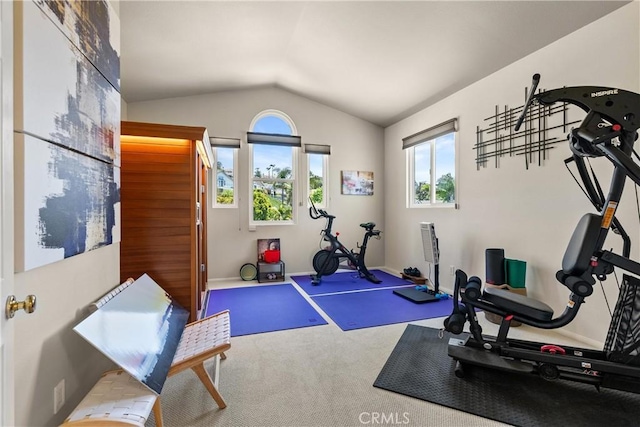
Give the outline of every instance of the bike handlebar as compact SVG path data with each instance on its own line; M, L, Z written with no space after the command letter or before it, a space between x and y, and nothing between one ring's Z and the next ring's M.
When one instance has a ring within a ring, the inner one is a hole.
M309 207L309 214L312 219L317 219L321 217L321 216L317 209L315 209L315 206L311 206L313 207Z

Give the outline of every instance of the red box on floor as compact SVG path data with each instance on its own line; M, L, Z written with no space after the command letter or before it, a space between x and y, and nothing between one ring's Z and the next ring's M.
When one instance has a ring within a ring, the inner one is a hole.
M264 253L264 261L268 263L276 263L280 261L280 251L278 250L266 250Z

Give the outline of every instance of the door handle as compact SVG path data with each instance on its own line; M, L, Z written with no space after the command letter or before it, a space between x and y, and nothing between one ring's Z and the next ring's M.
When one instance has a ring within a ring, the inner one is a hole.
M16 301L15 295L11 295L7 298L5 311L7 319L14 318L15 312L22 309L29 314L34 312L36 308L36 295L28 295L24 301Z

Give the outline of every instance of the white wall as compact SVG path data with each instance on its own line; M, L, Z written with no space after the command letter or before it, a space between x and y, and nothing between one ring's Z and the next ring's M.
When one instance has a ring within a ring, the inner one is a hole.
M341 233L341 241L349 247L355 247L356 242L362 242L363 229L358 226L361 222L374 221L384 231L383 203L384 181L383 130L378 126L277 88L262 88L148 102L127 103L128 120L183 125L206 126L210 136L239 137L243 140L239 155L239 209L208 209L208 270L210 279L238 277L240 268L245 262L256 262L257 238L280 237L282 256L288 273L312 271L311 259L320 242L320 232L325 222L311 220L305 208L299 209L296 226L263 226L252 232L248 230L249 162L246 134L253 118L260 112L267 109L281 110L291 117L304 143L331 144L329 180L330 201L328 211L337 217L334 230ZM374 172L375 187L373 196L348 196L340 194L340 170L362 170ZM384 236L382 241L373 240L368 248L367 261L368 266L384 266Z
M531 76L538 71L542 76L540 88L589 85L617 87L637 92L640 88L638 2L634 2L548 46L404 120L385 129L385 216L387 232L385 239L385 261L388 268L399 270L408 265L424 266L418 226L419 221L434 221L441 249L441 286L452 289L453 279L449 272L449 265L464 269L469 275L485 276L485 249L493 247L504 248L507 257L526 260L528 264L527 287L529 295L546 302L559 314L567 301L568 290L554 280L568 242L578 220L583 214L594 210L566 170L563 160L571 155L568 146L562 142L549 152L549 158L541 168L535 165L526 170L522 156L501 159L499 169L491 165L477 172L475 161L476 126L486 127L484 119L493 114L496 105L515 107L523 104L524 86L530 86ZM458 149L459 209L407 209L405 201L406 181L406 156L401 148L402 138L452 117L459 117ZM601 290L596 288L594 295L587 299L576 320L566 327L568 331L603 343L606 334L609 316ZM632 254L637 260L639 232L632 191L630 184L617 214L636 245ZM594 159L593 164L602 171L601 182L608 189L609 167L605 159ZM604 283L610 303L614 304L618 292L613 278ZM611 235L606 246L616 241Z

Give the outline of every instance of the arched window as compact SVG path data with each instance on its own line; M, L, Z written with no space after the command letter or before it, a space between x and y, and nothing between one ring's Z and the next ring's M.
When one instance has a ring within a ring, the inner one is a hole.
M252 181L251 190L251 223L267 222L272 223L293 223L295 215L297 161L300 142L295 125L289 116L279 110L265 110L257 115L252 121L248 135L248 139L250 150Z

